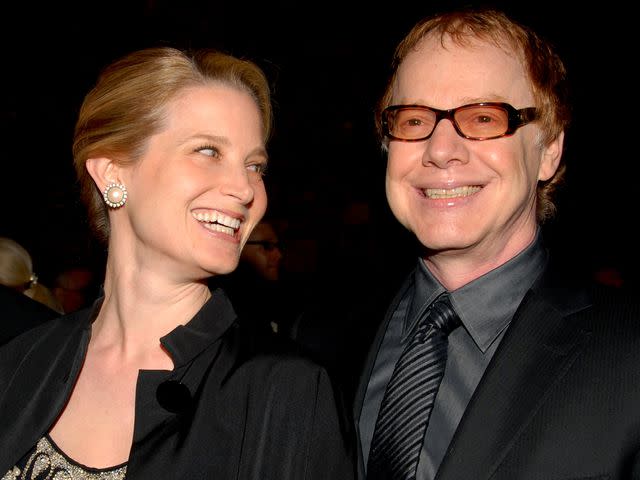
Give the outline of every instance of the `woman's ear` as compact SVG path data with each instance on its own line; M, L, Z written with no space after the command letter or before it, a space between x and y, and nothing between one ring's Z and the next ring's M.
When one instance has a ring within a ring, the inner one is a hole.
M86 164L87 171L91 176L102 195L104 199L105 204L112 209L118 209L124 206L127 200L127 190L120 178L123 173L118 165L110 159L105 157L87 159Z
M563 151L564 132L561 132L551 143L543 148L541 162L539 167L538 178L539 181L545 181L553 177L559 166Z
M111 159L104 157L99 157L97 158L88 158L85 164L87 170L93 179L97 187L101 192L111 183L120 183L119 174L119 168Z

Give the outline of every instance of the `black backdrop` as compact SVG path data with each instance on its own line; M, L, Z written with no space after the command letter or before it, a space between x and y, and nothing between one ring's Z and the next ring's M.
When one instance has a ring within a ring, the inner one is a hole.
M41 274L50 275L66 263L90 260L101 262L101 251L88 236L84 212L78 201L70 154L72 128L78 106L102 66L129 50L145 46L216 47L254 60L265 69L273 86L276 120L275 134L270 147L272 160L267 180L271 213L286 219L291 258L301 261L294 269L314 271L324 266L323 258L347 260L356 249L392 264L401 264L411 249L395 249L409 238L389 215L383 195L384 162L373 133L372 108L385 82L393 47L419 17L461 2L392 2L377 8L368 2L268 2L133 0L129 1L25 3L2 7L1 139L0 148L4 201L0 202L0 235L12 236L32 251ZM637 160L631 108L637 101L634 69L637 38L632 18L621 2L572 7L546 0L541 2L493 2L549 37L566 60L574 93L575 120L567 140L568 183L559 196L559 217L547 227L550 242L580 270L604 263L615 265L634 281L638 258L632 233L636 222L634 165ZM344 237L344 229L373 238L375 249ZM369 208L368 228L351 228L363 220L355 214Z

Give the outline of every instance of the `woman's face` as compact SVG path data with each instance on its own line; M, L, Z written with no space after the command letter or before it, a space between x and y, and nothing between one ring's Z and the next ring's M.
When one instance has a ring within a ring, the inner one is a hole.
M189 88L167 106L164 129L150 138L146 151L138 163L121 171L121 176L128 190L126 207L113 211L111 243L121 247L126 255L132 255L136 266L158 270L180 282L228 273L236 268L243 245L266 210L267 198L262 176L267 160L259 109L249 94L230 86L217 84Z

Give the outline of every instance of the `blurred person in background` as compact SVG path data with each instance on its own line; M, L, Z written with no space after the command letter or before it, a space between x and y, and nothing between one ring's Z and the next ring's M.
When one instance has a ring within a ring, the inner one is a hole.
M60 315L60 306L44 286L37 281L37 276L33 271L32 260L30 255L25 248L12 239L0 236L0 345L4 344L20 334Z
M298 312L295 305L295 299L291 297L282 277L282 269L284 256L282 243L276 229L276 222L265 218L256 226L242 250L238 267L235 271L226 276L212 277L212 280L222 286L236 307L240 320L260 334L273 340L277 338L282 339L289 336L289 330Z
M263 219L254 229L244 247L241 254L239 267L245 265L256 273L256 275L268 282L279 282L283 256L283 248L280 242L274 226L268 219Z
M62 306L65 313L70 313L90 305L97 295L98 289L96 278L96 274L91 268L84 266L73 266L64 269L55 276L51 290Z
M0 283L21 293L32 299L41 303L59 313L63 313L63 308L61 304L52 292L48 287L39 282L38 277L33 268L33 260L30 254L21 244L10 238L4 237L0 237Z

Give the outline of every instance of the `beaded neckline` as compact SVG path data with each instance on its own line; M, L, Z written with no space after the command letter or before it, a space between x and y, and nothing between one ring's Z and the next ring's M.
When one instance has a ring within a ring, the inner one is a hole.
M88 467L76 462L65 454L47 434L40 439L28 458L22 469L16 466L5 474L1 480L110 480L124 480L127 468L127 463L102 469Z

